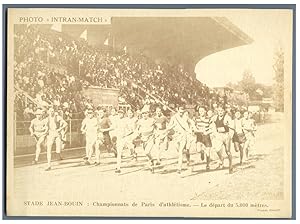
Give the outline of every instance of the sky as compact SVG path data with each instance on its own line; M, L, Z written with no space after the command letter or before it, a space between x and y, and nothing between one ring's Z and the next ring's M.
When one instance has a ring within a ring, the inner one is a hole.
M195 70L198 80L206 84L211 87L218 87L226 85L229 82L236 83L242 79L243 70L249 69L251 70L256 80L256 82L268 85L272 85L274 81L274 73L272 67L274 63L274 54L276 47L280 45L285 52L290 52L291 34L291 17L287 10L283 11L277 10L233 10L229 12L221 12L219 16L226 16L230 21L253 39L253 43L215 53L204 58L197 63Z

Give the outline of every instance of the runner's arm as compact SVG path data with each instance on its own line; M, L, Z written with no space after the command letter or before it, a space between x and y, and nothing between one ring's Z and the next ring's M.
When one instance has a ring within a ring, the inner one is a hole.
M191 125L190 128L193 132L198 132L199 131L196 126L195 121L191 119L189 119L190 125Z
M257 125L254 119L253 121L253 131L257 131Z
M141 126L139 121L136 122L136 127L135 131L137 135L140 135L140 128Z
M173 129L175 125L174 118L175 117L171 117L170 121L167 125L167 130L169 130Z
M111 127L107 128L103 129L105 128L100 128L99 131L101 132L105 132L115 130Z
M230 128L228 129L235 130L235 126L234 128L235 124L234 126L234 120L230 119L227 120L228 124L227 126Z
M251 132L252 130L252 128L248 128L245 124L243 126L242 124L242 128L244 131Z
M210 127L211 132L211 136L212 136L216 135L214 134L217 133L217 130L215 122L213 120L209 121L211 122L209 127Z
M34 128L33 120L32 120L29 128L30 134L32 137L34 134L34 130L33 126Z
M232 119L226 114L224 118L224 125L229 126L227 127L231 128Z
M80 131L84 134L86 131L86 119L83 119Z
M60 119L60 127L57 131L59 132L63 130L63 129L67 127L68 124L67 123L62 117L58 118Z
M42 135L46 135L47 134L49 130L48 119L46 119L45 124L45 129L43 133L42 134Z

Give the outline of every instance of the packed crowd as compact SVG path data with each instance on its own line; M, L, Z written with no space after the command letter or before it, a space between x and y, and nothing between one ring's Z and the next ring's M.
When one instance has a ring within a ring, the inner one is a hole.
M84 99L80 92L82 89L85 83L73 74L48 63L49 51L46 49L53 49L50 44L50 43L44 40L34 27L29 27L23 30L17 29L15 33L15 53L14 76L15 87L17 92L15 100L17 116L17 120L21 120L30 118L30 110L39 107L47 107L52 104L55 108L63 110L67 115L78 114L82 113L86 99ZM25 96L30 96L30 100L27 99L29 98Z
M213 98L218 103L220 98L211 94L208 87L197 80L185 71L182 67L165 64L157 64L147 57L140 55L131 55L127 54L123 51L117 52L117 50L108 52L96 47L91 47L84 40L77 41L65 34L31 25L27 27L23 26L15 27L14 45L15 53L14 78L16 87L25 92L37 102L37 105L53 105L71 114L77 114L82 117L87 104L91 104L90 99L87 99L80 94L82 89L91 85L109 88L119 88L121 93L120 97L120 101L127 102L136 108L141 107L144 103L146 95L153 95L159 98L162 103L166 105L193 104L201 103L208 104L209 99ZM22 120L25 110L29 105L29 103L24 103L25 95L19 94L22 96L16 97L16 109L18 117ZM144 89L143 94L138 93L138 88ZM153 101L153 97L149 100Z

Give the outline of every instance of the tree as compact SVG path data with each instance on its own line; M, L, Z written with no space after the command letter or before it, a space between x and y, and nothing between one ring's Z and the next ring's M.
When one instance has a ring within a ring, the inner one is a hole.
M269 98L271 98L273 95L273 85L267 85L259 83L257 83L256 86L256 88L262 90L263 94L262 97Z
M274 93L273 97L274 99L274 103L276 110L280 111L284 111L284 53L282 47L278 47L275 52L274 57L274 63L273 67L275 75L274 80L275 80L274 89Z
M235 83L230 82L226 84L226 88L227 87L231 88L235 90L239 90L239 86Z
M256 82L251 70L247 69L243 72L243 77L241 81L238 82L238 85L240 89L244 92L249 95L250 100L251 100L255 97L256 93L256 86L257 88Z
M256 81L251 70L247 69L243 72L243 75L242 80L236 83L234 83L230 82L226 84L226 87L228 87L236 91L241 91L239 97L236 92L234 97L233 95L230 100L236 103L237 104L245 104L249 103L249 100L254 101L262 101L263 98L271 98L273 95L273 86L271 85L267 85L260 83L256 83Z

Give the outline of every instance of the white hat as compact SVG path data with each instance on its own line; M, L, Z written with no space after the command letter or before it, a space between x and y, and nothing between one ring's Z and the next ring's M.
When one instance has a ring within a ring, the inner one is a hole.
M141 111L141 113L149 113L149 108L145 106L144 106Z
M37 115L42 115L44 111L41 109L37 109L34 114Z
M89 108L86 110L86 114L93 114L93 112L94 112L92 108Z

